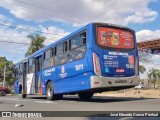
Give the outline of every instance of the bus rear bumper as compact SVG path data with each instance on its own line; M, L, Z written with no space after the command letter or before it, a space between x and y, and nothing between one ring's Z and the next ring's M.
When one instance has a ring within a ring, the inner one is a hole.
M91 88L108 88L112 87L110 88L115 87L129 87L129 86L133 87L139 84L138 83L139 76L125 77L112 77L111 79L111 77L95 76L91 76L90 78Z

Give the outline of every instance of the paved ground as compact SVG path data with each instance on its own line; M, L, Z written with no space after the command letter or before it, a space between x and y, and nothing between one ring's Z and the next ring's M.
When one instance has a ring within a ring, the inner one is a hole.
M10 96L0 97L0 111L160 111L160 100L158 97L157 99L153 98L134 98L120 97L116 97L96 96L92 99L88 101L80 101L78 97L79 96L64 96L64 98L63 100L55 101L47 101L45 96L29 96L25 99L22 99L21 96L13 95L15 96ZM79 119L77 120L86 119L91 119L89 118L79 118L75 117L77 118L70 118L73 119ZM21 107L15 107L16 104L23 104L23 106ZM130 119L135 119L131 117ZM60 118L63 119L67 119L65 118ZM113 116L112 119L114 119Z

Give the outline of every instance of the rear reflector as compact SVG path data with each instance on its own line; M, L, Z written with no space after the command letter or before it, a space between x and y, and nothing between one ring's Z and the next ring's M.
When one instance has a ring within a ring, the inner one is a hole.
M99 84L99 82L94 82L95 84Z

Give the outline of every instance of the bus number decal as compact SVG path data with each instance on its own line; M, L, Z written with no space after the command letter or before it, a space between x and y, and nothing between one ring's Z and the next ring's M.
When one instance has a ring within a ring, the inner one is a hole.
M76 65L75 67L76 71L83 70L83 64L79 64L81 65Z
M128 64L126 64L126 68L134 68L134 65Z

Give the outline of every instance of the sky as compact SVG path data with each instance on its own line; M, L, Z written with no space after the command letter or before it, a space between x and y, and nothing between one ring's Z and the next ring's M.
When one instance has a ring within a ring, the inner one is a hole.
M148 40L160 38L160 0L28 0L24 1L20 0L0 0L0 56L5 56L8 60L12 60L15 63L23 59L31 40L27 38L28 35L37 33L46 37L45 45L48 45L74 31L78 29L84 25L91 22L99 22L112 23L120 25L126 26L136 31L136 37L138 42ZM152 59L154 64L141 63L149 70L151 68L159 68L159 63L160 55L152 55L150 59ZM143 76L146 79L146 72Z

